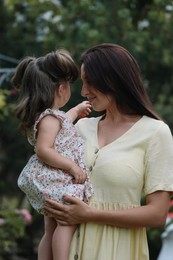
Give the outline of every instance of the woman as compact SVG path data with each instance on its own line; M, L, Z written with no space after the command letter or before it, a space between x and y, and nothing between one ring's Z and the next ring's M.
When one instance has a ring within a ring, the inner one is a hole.
M159 227L164 225L169 206L170 197L173 193L173 147L172 136L169 128L154 111L151 105L142 81L139 67L135 60L127 50L120 46L112 44L101 44L86 51L81 58L81 78L83 82L81 94L88 99L94 110L104 114L99 117L82 119L78 121L77 128L86 141L85 150L85 158L90 171L90 175L94 190L94 194L90 201L89 205L69 196L63 197L71 205L61 205L57 202L47 201L45 209L57 219L60 224L67 225L80 224L80 237L77 245L74 235L70 259L73 260L77 248L79 260L145 260L149 259L146 231L146 227ZM141 199L144 193L146 197L146 205L141 205Z

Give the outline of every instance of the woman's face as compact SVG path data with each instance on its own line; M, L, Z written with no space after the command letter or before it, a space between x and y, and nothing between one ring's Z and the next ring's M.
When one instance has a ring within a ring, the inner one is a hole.
M112 102L111 101L111 97L108 95L106 95L99 91L93 86L87 83L85 76L85 73L84 66L82 63L81 70L81 78L83 85L82 83L82 87L81 94L82 96L87 98L91 105L94 110L99 112L100 111L106 110L110 107Z

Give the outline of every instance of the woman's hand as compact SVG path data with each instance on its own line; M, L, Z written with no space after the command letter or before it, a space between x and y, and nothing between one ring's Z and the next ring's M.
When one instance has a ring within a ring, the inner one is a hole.
M80 200L76 198L66 195L64 195L63 199L65 200L63 201L70 203L69 205L64 205L52 200L47 200L46 199L44 208L47 213L57 220L59 224L64 225L73 225L87 222L87 215L88 217L90 207L87 204Z

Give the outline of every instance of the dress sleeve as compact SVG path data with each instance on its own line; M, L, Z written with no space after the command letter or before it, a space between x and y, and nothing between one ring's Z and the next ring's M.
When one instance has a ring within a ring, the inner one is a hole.
M64 115L66 115L65 112L57 110L49 109L47 109L43 112L42 112L37 120L34 125L33 130L34 139L36 140L37 138L38 125L39 123L45 116L50 115L56 117L59 121L60 119L61 125L63 122L67 117Z
M165 123L162 123L159 128L152 136L149 141L147 148L145 159L145 167L144 192L146 195L154 192L160 190L166 191L170 191L173 196L173 140L170 129L169 128Z

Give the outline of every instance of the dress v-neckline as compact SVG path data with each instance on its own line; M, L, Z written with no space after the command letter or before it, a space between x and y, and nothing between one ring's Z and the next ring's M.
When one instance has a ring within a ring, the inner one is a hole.
M95 134L95 138L97 146L98 149L101 150L108 147L109 146L115 143L116 142L118 142L126 136L135 128L137 127L135 126L139 126L138 125L145 117L145 115L143 115L140 119L135 122L131 127L126 130L128 131L126 131L118 137L109 143L101 147L99 146L98 137L98 127L99 123L103 116L98 117L98 120L96 121Z

